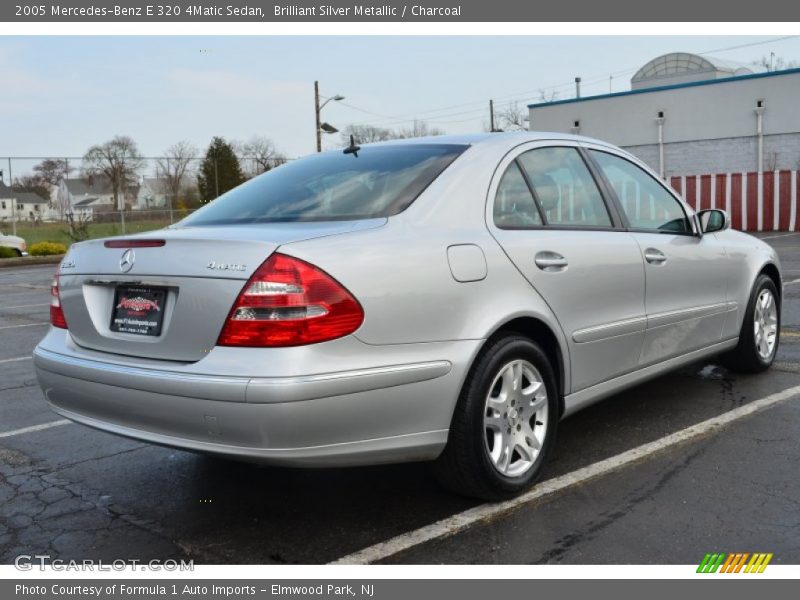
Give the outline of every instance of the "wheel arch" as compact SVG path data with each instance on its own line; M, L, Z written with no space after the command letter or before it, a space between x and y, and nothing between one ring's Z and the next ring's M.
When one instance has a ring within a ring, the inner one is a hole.
M763 274L767 275L774 283L779 297L779 301L782 301L782 292L783 294L780 271L774 263L769 262L762 267L758 274L759 276Z
M558 387L559 409L559 415L563 415L564 409L564 395L566 387L567 367L564 354L559 339L554 331L545 321L533 316L518 316L498 325L495 329L487 338L483 346L500 337L514 333L522 335L538 343L552 364L556 375L556 383Z

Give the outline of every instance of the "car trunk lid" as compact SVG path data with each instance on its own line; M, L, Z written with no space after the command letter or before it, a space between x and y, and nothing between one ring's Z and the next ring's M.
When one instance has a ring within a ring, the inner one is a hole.
M282 244L376 227L385 223L385 218L359 221L266 224L242 226L173 228L120 238L86 241L73 246L62 263L59 280L61 301L70 333L76 343L86 348L118 354L184 362L201 360L214 346L227 316L242 287L256 269ZM148 246L147 240L158 242Z

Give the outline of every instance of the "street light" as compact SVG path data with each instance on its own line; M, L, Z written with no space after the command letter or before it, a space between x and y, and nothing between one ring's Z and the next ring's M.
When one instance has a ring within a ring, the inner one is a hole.
M338 132L338 129L327 123L322 123L320 119L320 113L323 107L330 101L340 101L345 99L344 96L337 94L335 96L328 98L320 105L319 85L317 80L314 83L315 99L315 123L316 145L317 152L321 152L321 136L322 132L331 134Z

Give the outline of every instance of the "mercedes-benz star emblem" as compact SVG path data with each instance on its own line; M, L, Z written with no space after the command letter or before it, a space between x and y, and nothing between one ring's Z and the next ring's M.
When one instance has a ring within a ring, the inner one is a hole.
M135 254L134 250L129 248L123 253L119 263L119 267L122 273L126 273L130 271L134 265L135 261Z

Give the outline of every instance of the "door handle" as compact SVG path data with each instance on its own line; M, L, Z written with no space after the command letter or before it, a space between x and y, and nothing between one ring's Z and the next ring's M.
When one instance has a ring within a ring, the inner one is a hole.
M555 252L547 251L540 251L535 256L535 263L541 270L549 272L560 271L565 270L568 265L567 259L563 256Z
M654 248L647 248L644 253L645 258L648 263L658 265L662 264L666 262L667 258L662 252Z

